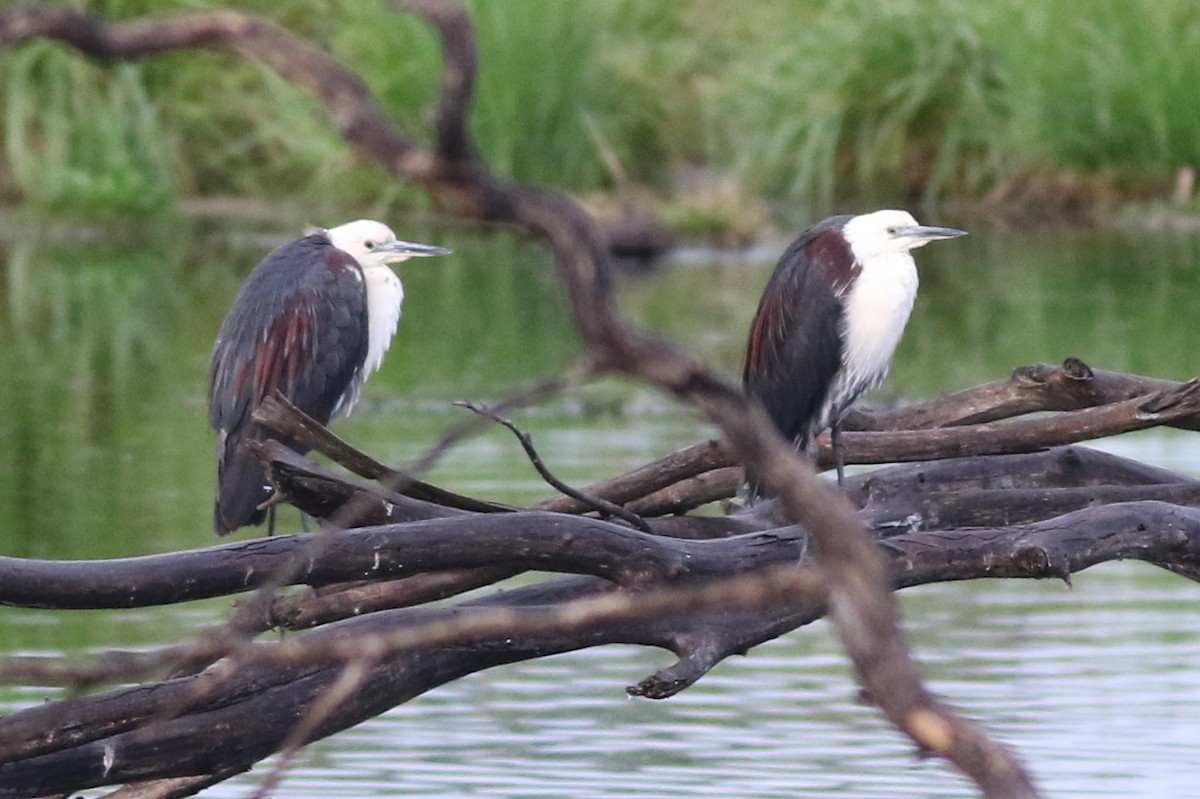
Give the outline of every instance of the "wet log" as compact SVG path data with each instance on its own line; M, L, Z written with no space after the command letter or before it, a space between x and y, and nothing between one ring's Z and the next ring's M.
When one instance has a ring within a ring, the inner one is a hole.
M1061 366L1035 365L1017 368L1009 378L890 411L854 411L844 424L843 453L845 464L877 464L1032 452L1155 426L1194 428L1200 424L1200 390L1195 385L1093 369L1076 358L1068 358ZM710 471L738 466L737 456L727 442L711 441L693 445L631 472L587 487L587 493L621 503L661 490L661 512L682 512L717 498L716 485L724 486L726 498L734 495L736 486L725 472L692 485L672 486ZM816 463L827 470L835 465L828 432L817 439ZM580 513L584 506L561 495L539 503L543 509ZM1055 416L1004 423L1000 420L1042 411L1063 411ZM647 516L660 508L659 501L642 504Z
M630 688L631 693L664 698L695 682L718 661L821 616L826 603L820 584L782 577L795 571L791 564L806 555L802 533L775 532L711 542L650 541L645 549L659 565L654 583L680 583L693 589L631 597L608 580L574 577L514 590L445 609L414 608L381 612L327 626L286 642L253 645L203 674L37 706L0 719L0 797L40 795L93 785L241 770L279 747L289 727L341 674L354 652L370 652L376 661L353 696L313 730L314 738L343 729L437 685L482 668L601 643L636 643L667 648L680 657L677 663ZM892 582L899 588L950 579L995 577L1067 579L1076 572L1107 560L1135 558L1200 579L1200 511L1158 502L1137 502L1091 508L1034 524L910 534L889 538L886 548ZM402 525L397 535L410 536L412 525ZM614 535L644 536L614 527ZM689 557L678 559L681 542ZM562 532L560 545L574 536ZM602 605L609 595L620 601Z
M0 11L0 48L42 38L62 42L99 61L134 59L187 48L221 48L257 62L317 97L332 125L357 154L424 188L437 204L460 217L515 226L550 247L591 370L635 378L694 408L719 427L725 439L696 455L709 465L659 464L653 477L606 481L605 498L629 504L687 478L692 495L718 482L695 476L745 462L779 499L773 506L718 519L663 518L645 532L585 515L587 502L516 512L453 500L377 463L357 462L379 486L330 479L282 453L263 450L277 482L291 500L318 509L332 528L318 535L236 543L192 552L107 562L0 561L0 600L37 607L125 607L257 590L229 625L158 653L112 653L90 664L16 658L0 666L3 679L74 685L139 680L137 685L35 706L0 719L0 797L65 793L93 786L150 780L180 795L245 768L273 753L334 733L448 680L494 665L612 641L664 647L679 659L630 691L665 698L692 684L723 658L789 631L828 610L866 697L922 750L955 764L989 797L1036 797L1032 781L1012 754L926 691L899 629L892 586L985 576L1061 577L1108 558L1138 557L1196 579L1196 511L1173 503L1135 502L1080 509L1048 521L997 528L908 532L877 542L858 517L870 512L815 475L740 391L663 341L638 334L617 314L605 238L581 207L561 194L499 180L480 162L466 125L478 65L473 32L464 6L449 0L406 0L396 5L424 16L440 37L444 69L428 147L396 133L360 78L311 43L263 19L234 11L205 11L109 24L62 7L31 6ZM879 463L1026 451L1155 424L1194 425L1196 388L1193 384L1113 388L1072 365L1059 378L949 399L907 428L884 433L848 432L850 458ZM527 568L573 574L452 606L385 609L385 602L412 602ZM280 641L252 641L283 607L275 589L292 584L329 588L307 615L301 598L291 618L322 626ZM1064 410L1056 417L999 424L994 420L1036 408ZM1141 486L1189 502L1182 477ZM198 674L160 679L162 670L213 662ZM682 490L657 506L679 512ZM387 525L339 531L364 519ZM880 489L893 503L902 500L901 489ZM360 598L374 611L354 617Z
M1060 365L1039 364L1019 367L1006 379L946 394L930 402L873 413L852 413L845 423L846 430L911 430L986 423L1042 411L1071 411L1126 401L1149 395L1177 390L1182 384L1169 380L1093 369L1078 358L1068 358ZM1171 426L1192 430L1200 430L1200 418L1184 416L1170 421Z

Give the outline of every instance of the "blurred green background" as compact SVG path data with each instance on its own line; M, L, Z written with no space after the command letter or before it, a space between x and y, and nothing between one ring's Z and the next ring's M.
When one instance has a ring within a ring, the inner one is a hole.
M972 236L918 252L922 289L889 378L865 405L919 399L1004 376L1016 365L1080 357L1094 366L1183 379L1195 375L1200 245L1193 192L1174 189L1179 174L1200 162L1200 2L1185 0L470 0L482 65L470 126L483 157L501 175L566 190L603 213L625 203L657 216L689 243L651 270L620 276L619 303L633 323L668 337L730 380L738 376L748 323L773 263L794 231L829 213L902 204L927 222L968 228ZM305 227L368 216L387 220L403 237L453 247L455 256L401 267L407 295L398 338L351 417L334 421L339 434L387 463L408 465L467 416L452 400L495 400L559 374L579 357L568 309L546 251L512 232L462 227L437 217L421 192L354 158L310 97L258 65L222 51L168 53L131 63L96 64L55 43L33 42L0 55L0 554L52 558L117 557L209 545L215 458L204 409L210 348L220 322L252 264ZM494 788L545 768L584 796L707 794L793 796L815 780L818 793L891 798L929 791L928 770L858 699L833 635L779 641L721 669L669 705L615 702L620 686L643 672L606 652L478 675L320 747L288 786L290 797L349 796L375 777L379 795L470 795L528 796L530 787ZM938 690L1016 743L1051 788L1098 796L1177 795L1196 783L1187 691L1197 650L1186 584L1148 568L1125 564L1078 578L1079 595L1063 601L1055 584L976 581L905 593L906 615ZM101 0L64 3L109 20L231 6L265 16L315 42L362 75L396 127L425 142L441 58L427 25L379 0ZM608 378L513 414L557 476L578 485L609 476L714 433L696 414L643 387ZM149 611L59 613L6 609L0 651L31 654L159 644L227 613L228 599ZM549 494L507 431L492 429L457 446L426 477L453 490L520 504ZM1155 430L1102 443L1118 453L1200 476L1193 434ZM0 691L3 709L43 701L43 688ZM773 746L792 772L760 768ZM254 775L214 796L243 796ZM294 512L281 514L281 533L300 527ZM573 749L564 719L588 739ZM521 731L549 729L540 747ZM703 706L724 692L729 708ZM562 707L567 694L592 708ZM550 678L570 689L547 695Z
M679 231L700 236L750 238L774 221L789 230L838 206L938 201L1014 211L1037 218L1111 208L1125 201L1166 197L1179 170L1200 162L1196 117L1200 94L1200 8L1194 0L889 0L761 0L751 4L722 0L469 0L483 64L470 123L483 156L501 174L590 196L613 191L641 199ZM225 197L260 200L264 209L339 216L346 207L391 212L425 207L419 190L383 180L379 169L355 161L308 96L256 64L220 51L167 54L132 63L94 65L55 43L29 44L1 56L0 198L57 211L153 214L178 199ZM441 63L435 38L424 22L379 0L250 0L227 4L267 17L318 43L361 75L400 130L424 139ZM225 6L201 0L98 0L68 4L109 20Z
M676 250L657 270L623 276L621 306L635 323L664 334L732 380L738 376L746 328L767 274L791 232L826 213L904 203L927 221L969 228L973 236L920 251L921 293L892 375L872 403L920 398L1004 375L1015 365L1079 356L1096 366L1184 378L1195 373L1190 325L1200 287L1197 235L1135 226L1063 227L1147 199L1168 197L1179 169L1200 160L1194 110L1200 107L1200 12L1185 0L1072 2L932 0L764 0L758 3L607 0L471 0L482 64L471 126L484 157L500 174L567 190L600 210L625 202L656 214L689 241L749 245ZM0 501L0 539L7 554L99 556L195 545L206 541L213 465L204 408L210 342L243 277L264 254L311 223L330 225L362 215L388 220L404 237L452 246L456 257L401 268L408 292L399 337L353 416L336 424L340 433L387 461L409 462L464 416L451 400L499 398L560 372L578 357L578 345L546 252L512 233L450 225L430 208L421 192L354 158L310 97L254 63L221 51L176 52L129 63L96 64L55 43L33 42L0 54L0 202ZM425 141L440 65L436 39L425 23L378 0L233 3L317 42L363 76L397 127ZM691 412L621 381L604 381L522 415L565 479L588 483L711 433ZM492 431L450 455L432 476L452 488L521 503L546 493L504 431ZM69 4L110 20L219 7L208 2L111 0Z

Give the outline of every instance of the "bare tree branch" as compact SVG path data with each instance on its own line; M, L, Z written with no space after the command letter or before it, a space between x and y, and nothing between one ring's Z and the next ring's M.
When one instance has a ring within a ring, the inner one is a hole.
M555 477L547 468L535 448L529 435L520 429L511 421L476 403L467 400L454 403L503 426L515 435L533 466L544 481L565 495L584 503L592 509L608 516L614 516L645 532L654 533L653 529L638 515L617 504L589 496L584 492L577 490Z
M1200 382L1191 381L1169 389L1140 397L1036 419L966 425L926 431L899 431L882 434L876 433L846 432L841 435L847 463L866 464L1028 452L1172 423L1194 418L1200 413Z
M789 519L803 524L820 554L820 578L790 569L693 588L690 601L722 606L779 603L798 592L808 597L816 581L827 594L832 616L868 697L923 749L950 760L973 779L988 797L1029 797L1037 794L1018 762L973 725L959 718L924 689L899 628L885 560L845 497L798 459L758 406L752 406L740 392L667 344L632 331L617 312L604 240L584 210L560 194L499 181L475 158L466 123L477 67L469 18L459 2L410 0L399 5L426 16L442 38L444 66L433 148L419 147L395 133L359 78L314 46L270 23L233 11L205 12L107 25L66 9L23 8L0 13L0 47L40 37L62 40L94 58L137 58L171 49L220 46L263 64L322 101L333 125L356 152L384 166L393 175L418 182L442 205L465 217L516 225L542 239L553 251L583 344L595 368L628 374L693 405L721 428L737 458L759 474ZM278 731L274 736L252 737L234 725L214 747L183 747L229 711L224 706L161 721L42 757L63 758L60 769L27 760L0 764L0 797L35 786L42 794L116 780L159 778L164 751L179 774L201 774L255 761L284 745L295 719L326 697L342 666L309 667L293 670L286 689L259 691L236 708ZM536 653L560 651L604 639L590 624L680 601L672 591L623 591L591 599L586 613L559 608L497 608L386 611L340 622L298 637L345 661L363 656L362 640L353 648L339 636L422 616L426 631L379 632L381 646L410 654L373 668L356 696L375 705L343 703L312 729L312 737L328 734L413 694L413 684L395 685L420 656L409 648L437 640L430 628L459 641L483 639L497 631L571 630L575 637L540 640ZM562 548L541 549L542 566L579 569L630 587L663 579L662 562L635 566L674 547L713 550L738 541L675 541L610 526L603 537L612 549L590 564L576 563ZM334 580L330 560L371 536L366 530L362 538L341 534L303 542L267 580L253 569L242 569L245 583ZM461 652L431 651L437 681L532 654L527 650L503 649L475 658ZM498 565L440 561L422 548L438 549L430 538L384 566L371 562L364 575L404 574L425 569ZM562 514L493 514L468 519L478 533L496 519L509 533L551 517L562 526ZM262 653L291 652L292 639L277 644L242 646L229 657L250 672ZM406 524L406 534L414 537L466 522L450 517ZM678 630L665 639L705 668L705 659L679 643ZM508 541L499 564L525 565ZM690 562L674 561L666 577L696 568ZM757 623L755 635L778 634L779 624ZM1138 411L1165 418L1169 410L1139 404ZM229 586L229 575L211 574L208 584ZM592 540L599 521L582 519ZM0 590L31 593L27 584L14 588L0 583ZM251 562L262 554L249 548L241 554ZM256 545L276 553L278 543ZM196 694L167 706L175 710ZM215 669L190 679L211 679Z
M1200 425L1200 406L1194 392L1181 383L1091 369L1077 359L1069 359L1060 367L1037 365L1017 368L1009 378L891 411L869 412L855 411L847 421L842 438L845 464L880 464L1028 452L1163 425L1192 429ZM712 470L738 466L738 459L728 441L695 444L631 472L585 488L592 495L624 504ZM718 484L729 488L718 496L716 477L707 479L704 486L683 487L663 496L668 509L676 500L666 498L696 493L712 499L734 496L736 485L725 473ZM579 504L562 495L542 501L538 507L562 512L581 513ZM817 438L818 464L827 470L835 464L828 433ZM998 420L1039 411L1065 411L1052 417L1002 423ZM1147 414L1138 406L1153 395L1166 405ZM652 503L640 508L643 515L654 515Z
M666 488L680 481L714 469L736 465L736 457L726 441L706 441L686 448L618 477L585 487L584 492L619 504L638 499L654 491ZM544 500L537 505L539 509L567 513L585 512L587 505L564 495Z
M320 452L355 474L378 481L389 489L406 496L447 507L478 512L501 512L514 510L510 507L462 496L421 481L408 473L386 466L348 443L299 409L284 396L277 394L265 399L253 415L255 420L297 443Z
M852 413L844 424L845 430L911 430L984 423L1040 411L1069 411L1120 402L1180 388L1179 382L1093 369L1077 358L1068 358L1060 365L1039 364L1019 367L1006 379L947 394L930 401L893 410L870 413ZM1200 429L1200 418L1181 417L1170 421L1172 426L1195 430Z

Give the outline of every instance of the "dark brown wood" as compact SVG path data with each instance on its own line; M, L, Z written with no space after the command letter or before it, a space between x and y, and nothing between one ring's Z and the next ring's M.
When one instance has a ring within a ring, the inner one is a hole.
M502 663L605 642L635 642L672 649L680 661L630 690L650 696L667 696L694 682L719 660L819 616L825 607L820 586L790 569L804 548L801 537L774 535L689 545L693 556L668 578L682 589L645 593L644 598L605 593L603 580L575 578L517 589L449 609L418 608L374 613L240 653L241 665L231 671L163 682L154 689L129 688L37 706L0 719L0 797L42 794L101 780L94 765L107 740L118 748L119 779L164 775L163 758L179 775L252 762L287 732L282 719L322 693L354 647L392 647L393 653L373 668L362 689L319 730L325 735L462 674ZM941 580L982 577L1061 578L1107 560L1137 558L1200 578L1200 512L1155 501L1090 508L1038 524L905 535L889 540L886 550L890 579L900 587ZM751 553L758 568L749 578L736 549ZM61 730L68 717L73 731L62 738L44 733ZM722 581L692 583L698 572ZM138 726L136 719L158 719Z
M885 411L852 414L843 425L846 430L912 430L985 423L1041 411L1069 411L1126 401L1151 394L1172 391L1182 386L1180 382L1093 369L1077 358L1069 358L1060 365L1038 364L1019 367L1006 379L946 394L934 400ZM1200 418L1183 417L1170 421L1171 426L1194 430L1200 429Z
M854 411L844 425L844 457L846 464L879 464L1026 452L1161 425L1200 430L1196 399L1183 383L1093 369L1077 359L1068 359L1062 366L1034 365L1017 368L1009 378L889 411ZM709 441L687 447L629 473L588 487L587 492L615 502L629 502L709 471L738 466L737 458L727 441ZM1140 414L1138 400L1153 395L1179 398L1179 404L1162 413ZM823 469L833 468L834 460L828 432L817 438L817 464ZM580 512L581 506L563 496L544 500L538 507L565 512ZM1038 411L1062 411L1058 416L1000 426L997 421ZM677 497L664 507L687 503L686 495L697 486L673 488L665 496ZM911 432L948 428L960 428L935 435L916 435ZM734 483L728 492L712 499L734 496ZM1096 408L1076 415L1064 412Z
M270 624L262 626L264 631L272 627L295 630L306 629L379 610L415 606L455 596L482 587L494 584L520 573L521 569L501 566L439 571L381 583L373 582L348 587L328 586L339 590L315 591L276 598L271 608Z
M626 503L707 471L737 465L736 457L726 441L706 441L691 446L613 479L589 485L584 490L588 495L600 497L615 503ZM588 509L585 504L563 495L544 500L537 505L538 509L567 513L580 513Z
M460 495L422 481L400 470L386 466L332 433L281 395L266 398L254 413L255 420L302 445L320 452L357 475L380 483L388 495L394 494L436 504L441 507L477 512L510 512L512 507ZM352 520L346 518L344 526L362 526L373 522L359 518ZM281 450L273 449L262 456L268 461Z
M1026 452L1173 423L1179 420L1195 418L1200 409L1200 383L1192 381L1155 394L1037 419L967 425L921 431L899 431L887 433L846 432L841 436L847 463L866 464Z
M858 507L863 507L870 503L882 504L898 496L919 496L924 493L1003 489L1040 489L1103 486L1159 485L1191 482L1188 478L1173 472L1087 447L1075 445L1049 448L1038 452L950 459L902 464L880 468L864 474L849 477L846 482L847 493Z
M267 466L268 477L289 503L317 519L329 519L358 526L367 526L465 515L469 512L457 507L463 504L457 499L449 506L392 492L384 488L334 474L276 441L269 440L253 446Z
M702 473L646 495L629 503L628 508L647 517L671 514L682 514L706 504L733 496L743 480L743 470L739 467L727 467Z
M821 615L827 605L866 695L923 750L946 758L971 777L987 797L1031 797L1037 794L1017 759L926 691L899 629L890 584L981 576L1062 576L1110 557L1141 557L1194 579L1197 517L1191 509L1154 501L1086 508L1050 521L1019 527L893 536L882 549L868 534L847 497L815 475L739 390L666 343L634 333L616 311L606 240L582 208L561 194L499 180L478 160L466 124L478 67L471 23L462 4L448 0L407 0L399 5L424 15L441 37L444 65L431 145L415 144L394 131L359 78L312 44L266 21L235 11L210 11L107 24L58 6L0 11L0 48L48 37L102 60L130 59L181 48L222 48L258 62L313 94L356 154L424 187L436 204L461 217L513 225L550 247L586 354L594 370L620 372L688 403L720 427L725 441L681 466L673 462L591 492L623 505L697 474L745 462L777 498L778 519L762 510L702 525L709 532L774 524L769 531L703 541L679 535L700 522L662 518L649 533L547 510L581 510L553 499L539 512L478 514L393 500L388 491L309 478L285 453L269 453L275 478L297 502L323 503L335 527L358 522L357 503L390 521L396 504L423 520L291 540L257 541L148 561L71 564L0 561L0 592L12 602L69 606L135 605L294 583L315 585L453 570L556 570L582 573L447 607L379 610L276 642L246 644L244 620L181 653L127 653L127 680L184 656L192 662L223 654L229 667L39 706L0 719L0 797L68 792L108 782L219 774L247 767L285 745L300 719L310 739L331 734L448 680L501 663L615 641L666 647L680 659L634 689L648 696L668 696L700 678L716 662ZM1145 382L1102 380L1081 364L1015 376L1011 385L945 400L906 426L955 425L955 430L845 435L851 462L886 462L1029 450L1155 424L1195 425L1195 385L1157 386L1145 397ZM354 694L327 715L312 715L348 663L364 668L367 676ZM1075 409L1049 419L980 423L1056 404ZM347 611L338 602L370 588L359 585L330 600L329 619ZM792 564L816 550L820 569L797 570ZM2 674L35 674L37 663L9 664ZM1180 480L1161 480L1163 494L1189 491ZM273 594L257 594L248 607L271 607ZM86 683L77 667L60 681ZM47 662L39 673L51 680L56 665Z
M693 555L678 538L651 535L603 520L537 511L524 511L510 514L457 515L401 524L341 531L325 539L320 558L306 558L287 584L320 586L360 579L379 580L448 569L502 568L588 573L631 586L678 571L680 563ZM176 603L251 591L293 567L294 561L320 535L306 534L236 541L196 551L100 561L53 561L0 557L0 605L66 609L130 608ZM718 545L719 541L696 541L691 546Z
M987 489L971 491L931 492L895 500L880 506L867 506L863 512L866 522L884 536L908 532L1024 524L1063 515L1071 511L1097 506L1150 500L1190 507L1200 507L1200 482L1182 482L1163 485L1135 486L1099 486L1033 489Z

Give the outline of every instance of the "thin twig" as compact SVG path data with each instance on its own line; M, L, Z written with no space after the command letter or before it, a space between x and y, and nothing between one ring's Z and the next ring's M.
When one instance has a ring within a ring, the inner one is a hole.
M516 426L513 422L490 409L472 401L460 400L452 404L468 409L509 429L517 438L534 468L546 482L561 493L587 504L602 514L618 517L644 532L654 534L653 528L640 516L617 504L587 494L565 483L551 473L534 447L530 436Z
M590 362L583 362L570 368L560 377L549 379L529 389L519 392L499 401L492 406L493 410L498 413L526 407L543 401L561 392L567 388L582 383L594 374L594 368ZM419 474L428 471L456 444L480 432L488 427L488 420L482 418L464 423L453 428L434 444L422 458L416 461L408 471L412 474Z
M304 446L318 451L356 475L391 486L394 493L449 507L475 512L506 512L515 508L454 493L420 480L410 474L386 465L345 441L300 409L285 396L277 393L265 399L252 415L255 421L266 426Z

